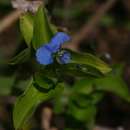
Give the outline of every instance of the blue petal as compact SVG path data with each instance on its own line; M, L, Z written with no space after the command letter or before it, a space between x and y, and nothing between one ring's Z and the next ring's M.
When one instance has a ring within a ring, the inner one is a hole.
M70 62L71 58L71 54L69 52L66 51L62 54L63 55L59 57L59 60L61 64L68 64Z
M47 44L45 45L44 45L38 49L37 48L36 55L36 59L40 64L47 65L53 63L53 59L51 51L48 49L48 44Z
M49 44L49 45L53 51L53 52L57 52L60 48L62 44L71 40L70 36L67 34L63 32L60 32L56 33L56 34L51 40Z

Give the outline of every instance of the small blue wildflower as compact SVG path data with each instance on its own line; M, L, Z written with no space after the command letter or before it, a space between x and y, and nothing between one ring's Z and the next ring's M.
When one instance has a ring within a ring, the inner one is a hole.
M69 52L65 51L65 53L64 51L62 55L61 53L61 56L59 58L60 63L62 64L66 64L70 62L71 58L71 54Z
M37 48L36 54L36 58L39 63L45 65L52 64L53 62L53 54L59 51L61 47L62 44L69 41L70 40L70 36L63 32L58 32L51 40L49 43L42 46L38 49ZM61 64L65 64L68 63L70 58L68 57L70 56L68 52L68 55L67 52L61 56L60 57Z

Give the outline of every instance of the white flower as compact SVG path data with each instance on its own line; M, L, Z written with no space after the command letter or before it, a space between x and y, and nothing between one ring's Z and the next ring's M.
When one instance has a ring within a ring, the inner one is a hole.
M39 0L35 1L19 0L12 0L12 4L13 8L15 8L23 11L24 12L29 12L27 11L34 13L38 10L39 6L43 4L43 2Z

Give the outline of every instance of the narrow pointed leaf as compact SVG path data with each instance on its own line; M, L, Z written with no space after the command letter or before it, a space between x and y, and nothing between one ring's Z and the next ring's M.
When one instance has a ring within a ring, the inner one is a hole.
M33 19L32 15L28 13L29 14L26 14L20 17L20 29L25 41L29 47L33 36Z
M27 48L25 49L13 58L12 57L11 61L8 63L12 65L19 64L26 62L30 57L31 53L30 54L30 50L31 49Z
M95 68L104 74L110 72L111 70L111 68L104 62L98 58L93 55L92 55L88 53L82 54L74 52L71 51L72 58L71 63L84 64L92 67Z
M110 76L109 76L101 78L95 80L94 83L96 87L97 90L106 91L110 92L117 95L118 96L119 96L127 101L130 101L130 93L128 88L125 82L121 77L114 75Z
M35 16L34 17L34 30L33 41L33 45L34 49L36 49L40 47L42 45L49 42L53 35L54 34L52 30L51 24L50 24L46 14L46 10L41 6L38 10Z
M47 100L53 96L57 92L59 88L58 86L54 89L53 89L48 92L41 92L36 89L32 83L31 81L31 83L23 95L18 98L14 107L13 114L13 116L14 126L16 130L24 127L27 122L29 118L33 113L35 109L39 104L40 103Z

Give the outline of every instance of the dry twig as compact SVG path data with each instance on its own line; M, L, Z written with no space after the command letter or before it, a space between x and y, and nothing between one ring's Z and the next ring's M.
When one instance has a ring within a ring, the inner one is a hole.
M0 21L0 33L1 33L7 29L18 19L22 12L20 10L16 10L12 12L11 13L4 17L2 21Z

